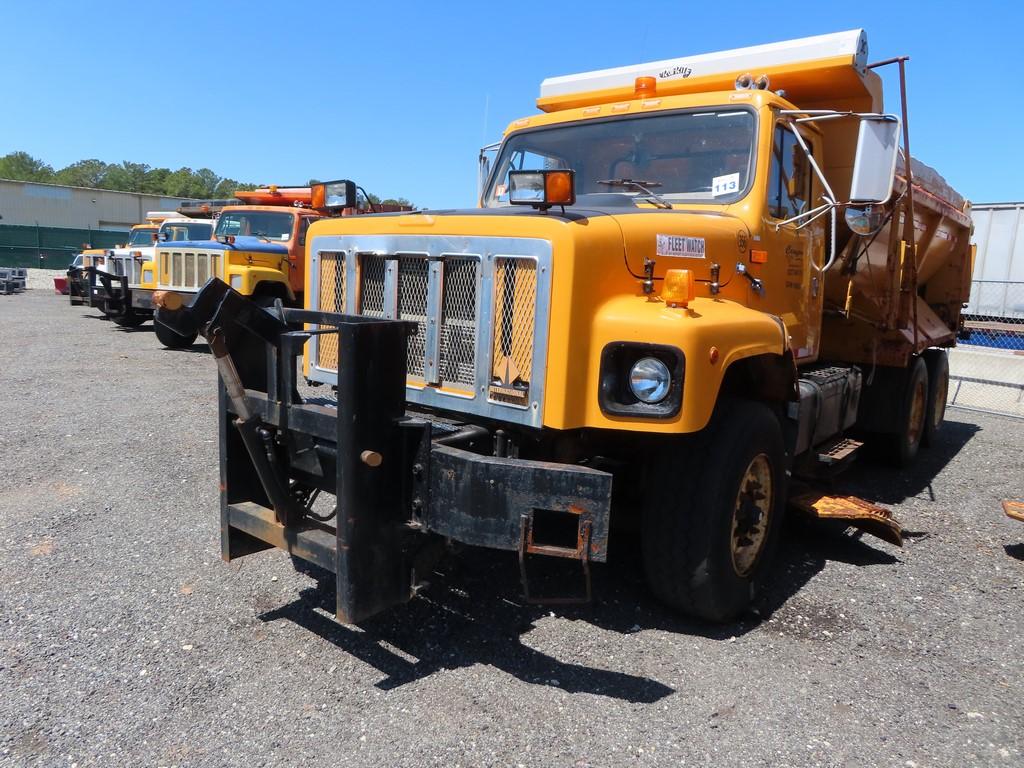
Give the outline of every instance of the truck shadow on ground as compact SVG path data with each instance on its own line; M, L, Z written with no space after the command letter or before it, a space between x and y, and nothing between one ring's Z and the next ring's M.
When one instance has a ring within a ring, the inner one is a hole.
M782 533L772 576L758 600L745 615L730 624L714 625L678 616L655 601L646 587L638 535L617 530L609 564L593 566L593 604L578 606L531 605L523 602L515 554L467 548L448 558L430 578L431 586L414 600L352 628L333 620L335 593L332 578L307 570L319 583L302 591L296 601L260 615L262 621L290 620L379 670L385 676L376 686L387 691L442 671L483 664L497 668L525 682L559 688L567 692L597 694L636 703L653 703L675 692L671 686L652 678L555 658L583 655L573 645L574 631L560 633L569 639L550 652L532 646L528 639L538 622L549 616L588 623L603 630L626 635L653 630L723 641L759 630L831 561L866 567L898 563L897 549L844 527L804 520L790 514ZM889 470L870 463L851 471L851 481L836 482L836 492L851 493L866 483L874 493L874 499L893 503L930 488L931 480L978 430L974 425L951 422L938 443L910 470ZM542 567L530 589L540 594L565 594L580 588L582 579L578 566L559 560L547 573Z

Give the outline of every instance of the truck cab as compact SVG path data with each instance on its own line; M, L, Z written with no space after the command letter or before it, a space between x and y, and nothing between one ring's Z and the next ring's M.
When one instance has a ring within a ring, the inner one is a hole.
M93 305L101 307L106 315L116 323L124 327L137 327L152 317L152 311L143 307L132 307L132 290L144 290L145 284L151 280L152 267L149 267L150 276L146 276L146 263L153 263L157 243L208 240L212 239L213 223L208 220L188 218L172 213L150 212L147 216L148 221L158 223L157 229L146 228L148 239L133 235L132 241L123 246L108 250L105 255L106 269L91 276L90 294L93 300Z
M103 309L104 301L102 297L94 297L94 287L97 283L97 275L112 274L113 265L109 261L110 249L88 249L81 252L82 260L81 265L77 267L73 266L68 270L70 300L72 304L82 304ZM158 221L148 221L130 228L126 245L118 247L131 248L151 245L157 229Z
M278 299L288 305L301 306L303 292L306 233L311 223L323 216L311 208L310 188L281 188L272 186L254 191L239 191L235 196L247 204L225 206L219 210L213 233L213 241L188 241L157 244L153 264L153 285L147 296L141 292L136 303L151 302L151 296L167 297L173 293L175 303L187 303L210 278L220 278L242 294L268 304ZM196 340L194 335L183 337L162 326L158 311L156 319L157 336L164 345L170 348L189 346Z

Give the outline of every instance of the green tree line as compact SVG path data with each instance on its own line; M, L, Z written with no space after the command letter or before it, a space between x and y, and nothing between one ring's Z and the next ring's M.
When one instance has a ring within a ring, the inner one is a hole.
M16 151L0 157L0 178L167 196L187 198L230 198L236 190L253 189L256 185L220 176L208 168L195 169L185 167L174 170L167 168L154 168L146 164L127 161L120 163L107 163L97 159L81 160L57 170L47 163L24 152Z
M97 159L81 160L57 170L44 161L22 151L15 151L0 157L0 178L13 180L55 184L184 198L217 199L231 198L237 190L255 189L258 185L220 176L208 168L193 169L185 167L174 170L167 168L154 168L146 164L127 161L120 163L107 163ZM403 197L382 199L377 195L368 192L371 202L411 206L410 202Z

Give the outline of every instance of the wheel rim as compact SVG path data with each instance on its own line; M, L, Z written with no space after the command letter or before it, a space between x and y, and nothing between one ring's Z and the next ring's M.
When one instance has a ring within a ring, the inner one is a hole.
M922 380L918 380L915 384L911 400L910 407L909 421L907 433L908 441L911 445L915 444L920 438L924 422L927 400L927 391L926 382Z
M944 375L935 385L935 389L932 413L931 415L933 428L937 429L942 425L948 394L948 380Z
M770 526L774 493L771 463L767 455L761 452L752 459L741 480L733 511L730 541L732 564L737 576L747 577L755 566L767 540L767 532Z

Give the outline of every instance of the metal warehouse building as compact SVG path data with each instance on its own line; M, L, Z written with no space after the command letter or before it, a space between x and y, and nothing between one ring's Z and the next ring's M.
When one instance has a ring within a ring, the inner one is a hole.
M124 242L126 233L132 225L143 221L147 212L157 210L174 210L182 204L183 198L170 198L154 195L26 182L0 179L0 266L44 266L48 268L62 268L70 262L74 254L84 247L105 248Z

